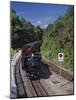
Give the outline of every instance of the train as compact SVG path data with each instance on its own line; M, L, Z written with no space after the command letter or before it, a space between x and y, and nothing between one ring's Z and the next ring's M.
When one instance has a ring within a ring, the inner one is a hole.
M25 70L26 70L26 72L27 76L33 79L39 79L40 77L40 71L41 61L41 57L42 59L40 51L41 41L36 41L34 42L28 43L23 46L22 49L22 69Z

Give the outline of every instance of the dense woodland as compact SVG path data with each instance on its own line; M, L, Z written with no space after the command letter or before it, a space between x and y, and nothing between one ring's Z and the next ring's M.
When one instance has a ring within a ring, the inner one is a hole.
M74 57L73 57L74 41L74 20L73 22L74 18L74 11L73 7L69 7L65 15L63 16L59 16L59 18L53 23L55 24L49 24L45 31L44 30L43 43L41 49L42 49L42 53L46 58L50 59L53 63L58 64L57 58L57 54L60 52L64 52L65 59L64 60L64 64L63 62L64 67L68 69L69 70L73 71L73 62L74 58L73 60Z
M27 21L23 18L19 16L18 17L16 13L12 8L11 13L11 40L12 38L11 42L12 46L11 44L12 48L21 48L24 44L38 40L42 40L43 32L43 30L39 27L41 26L36 26L35 28L35 26L30 23L32 22Z
M42 41L41 50L42 56L43 56L48 59L55 64L58 64L57 58L57 54L60 52L64 52L64 56L65 56L64 62L63 64L65 68L71 71L73 71L74 59L73 60L74 53L73 55L74 51L73 52L74 48L74 10L73 6L70 6L66 12L64 16L59 16L59 18L52 24L50 23L46 29L41 29L41 27L40 26L36 26L32 25L32 23L23 18L19 16L18 17L16 13L12 8L11 11L11 44L12 48L20 48L25 44L33 41L40 40Z

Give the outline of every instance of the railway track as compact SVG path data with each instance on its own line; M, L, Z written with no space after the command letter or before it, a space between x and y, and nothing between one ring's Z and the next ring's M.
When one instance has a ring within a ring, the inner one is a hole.
M44 84L41 84L45 82L45 83L48 81L44 80L42 83L40 80L33 80L26 76L26 70L22 70L21 58L20 57L17 63L16 62L15 73L15 77L17 88L17 96L18 98L23 97L27 97L25 98L30 97L44 97L52 95L56 95L57 94L58 96L58 92L53 90L53 88L49 85L49 86L45 87L47 86L44 86ZM52 84L55 83L55 84L59 82L57 81L54 82L54 80L56 79L58 78L53 77L56 78L53 80L52 79L52 77L51 76L49 79L48 78L49 82L50 85L50 78L51 78L52 82L52 83L51 83L54 88L57 88L53 86L55 85ZM58 86L57 90L60 91ZM46 68L44 71L45 73L43 74L47 73L45 72ZM64 92L62 91L61 91L62 93ZM66 94L66 92L63 93ZM43 71L43 66L42 69ZM48 71L47 72L48 74ZM50 87L50 90L49 88Z
M27 93L27 97L37 97L48 96L47 92L46 91L42 85L39 80L35 80L31 79L28 77L27 78L26 71L24 70L22 70L22 66L19 68L21 69L21 73L24 85L25 89Z
M19 97L23 98L21 97L27 97L27 92L26 94L25 87L24 86L22 77L20 71L20 57L17 63L16 62L15 73L15 80L17 87L17 98L21 98Z
M43 96L46 97L44 96L48 96L48 95L41 83L40 84L39 80L31 80L31 83L38 97L39 95L39 97Z

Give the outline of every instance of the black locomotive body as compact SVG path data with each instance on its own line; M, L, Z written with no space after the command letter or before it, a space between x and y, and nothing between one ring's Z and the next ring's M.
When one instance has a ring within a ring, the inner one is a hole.
M36 41L36 42L29 43L23 46L22 51L22 68L25 69L26 69L26 71L27 75L31 78L35 78L33 79L38 78L40 77L40 73L41 59L40 48L41 42L40 41Z

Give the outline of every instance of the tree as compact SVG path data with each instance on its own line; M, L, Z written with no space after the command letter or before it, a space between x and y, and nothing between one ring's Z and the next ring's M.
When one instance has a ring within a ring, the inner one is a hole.
M43 37L42 52L45 57L47 58L48 56L48 48L51 48L51 57L52 57L51 61L56 64L58 64L56 57L58 52L64 52L65 56L64 65L64 67L71 70L72 72L73 70L74 61L73 54L74 56L73 52L74 53L73 49L74 51L74 8L73 6L69 6L65 14L63 15L65 16L61 16L52 24L50 23L47 28L46 27L45 34L44 33Z
M34 38L36 40L42 40L43 32L43 30L39 27L41 26L37 26L34 31L35 31Z
M23 18L19 16L18 17L16 13L12 8L11 11L11 39L12 47L15 48L19 48L17 47L21 48L24 44L38 40L42 40L43 31L38 25L35 29L35 26L30 23L32 22L28 21L27 21Z

